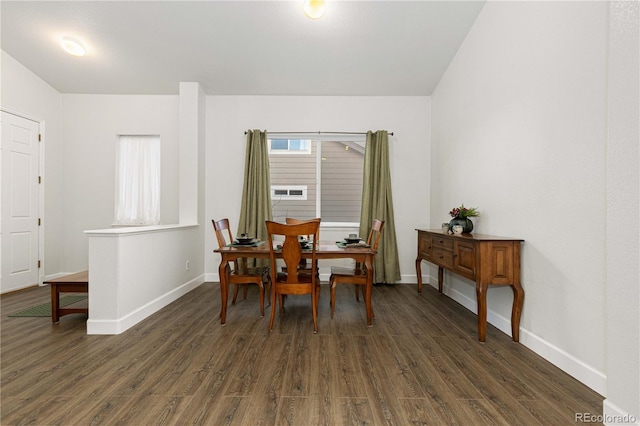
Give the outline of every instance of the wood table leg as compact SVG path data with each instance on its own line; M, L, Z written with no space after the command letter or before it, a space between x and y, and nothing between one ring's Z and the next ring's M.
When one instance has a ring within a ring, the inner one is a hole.
M438 267L438 292L441 293L443 292L443 280L444 274L443 276L444 270L442 267Z
M229 265L227 261L223 258L220 264L219 269L220 288L221 294L221 309L220 316L221 324L224 325L226 320L226 316L228 296L228 281Z
M59 320L59 294L58 289L56 284L51 284L51 307L52 319L52 323L57 323Z
M367 271L367 284L365 287L365 302L366 306L367 322L368 326L372 326L373 311L372 309L371 298L373 282L374 279L373 274L373 267L372 256L366 256L365 261L365 267Z
M417 291L420 295L422 292L422 279L421 264L422 258L418 257L415 262L416 267L417 285Z
M478 326L478 337L480 342L485 342L486 336L487 307L486 298L488 285L480 283L476 283L477 306Z
M512 338L514 342L519 342L519 327L522 310L524 299L524 291L521 286L519 282L511 286L514 294L514 297L512 309L511 323L512 331Z

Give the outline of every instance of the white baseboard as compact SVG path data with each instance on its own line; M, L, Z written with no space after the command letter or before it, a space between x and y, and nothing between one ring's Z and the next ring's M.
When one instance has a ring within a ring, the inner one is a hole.
M603 372L599 371L588 365L579 359L568 353L521 326L519 340L520 343L595 391L602 395L606 394L606 376ZM477 301L451 288L445 284L443 289L443 293L475 314L477 314ZM502 316L488 308L487 311L487 322L511 337L511 320ZM431 276L422 278L424 283L437 283L437 279Z
M59 272L61 273L57 273L43 276L43 281L46 281L58 278L62 276L68 275L72 274L72 272L66 273L68 272Z
M205 282L205 276L201 275L183 284L176 288L153 300L121 318L114 320L87 320L87 334L94 335L111 335L120 334L151 315L158 311Z
M42 281L46 281L58 278L64 276L74 274L82 271L76 271L74 272L61 272L44 276Z
M578 380L598 393L602 395L606 395L606 389L607 379L605 374L585 363L581 360L552 344L546 341L539 336L521 327L520 332L520 343L527 347L559 368Z
M596 419L608 426L619 425L628 425L626 426L640 425L638 417L628 413L624 410L612 403L606 398L603 403L603 412L602 419Z

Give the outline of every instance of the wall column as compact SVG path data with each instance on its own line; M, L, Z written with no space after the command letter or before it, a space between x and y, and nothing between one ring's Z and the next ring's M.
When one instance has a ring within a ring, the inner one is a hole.
M203 144L200 140L204 138L204 121L200 119L204 114L204 94L198 82L181 82L179 86L180 90L180 119L179 164L180 168L179 197L179 224L184 225L198 224L198 209L204 207L198 205L199 192L199 176L201 164L199 159L204 157L204 153L198 153Z
M640 367L638 357L640 350L640 232L639 225L640 213L640 128L639 124L640 110L639 63L640 41L639 24L640 18L638 1L612 1L609 6L608 112L607 171L607 236L605 328L607 390L603 408L605 424L640 424ZM623 218L628 215L629 221Z

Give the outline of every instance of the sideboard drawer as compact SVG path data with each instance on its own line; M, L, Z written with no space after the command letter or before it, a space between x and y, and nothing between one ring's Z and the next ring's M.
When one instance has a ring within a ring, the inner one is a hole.
M432 258L434 263L446 268L453 268L453 252L451 251L441 249L433 247L433 254Z
M434 248L441 248L445 250L453 250L453 241L451 237L441 237L433 234L432 239L432 244Z

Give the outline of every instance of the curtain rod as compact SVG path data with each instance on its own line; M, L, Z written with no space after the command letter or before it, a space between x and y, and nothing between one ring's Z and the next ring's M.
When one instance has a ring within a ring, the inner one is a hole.
M324 134L349 135L366 135L368 132L333 132L323 131L311 132L307 131L303 132L275 132L271 131L271 132L267 131L266 133L282 134L291 134L298 135L315 134L319 135ZM391 136L395 135L394 132L387 133ZM249 132L245 131L244 133L245 135Z

